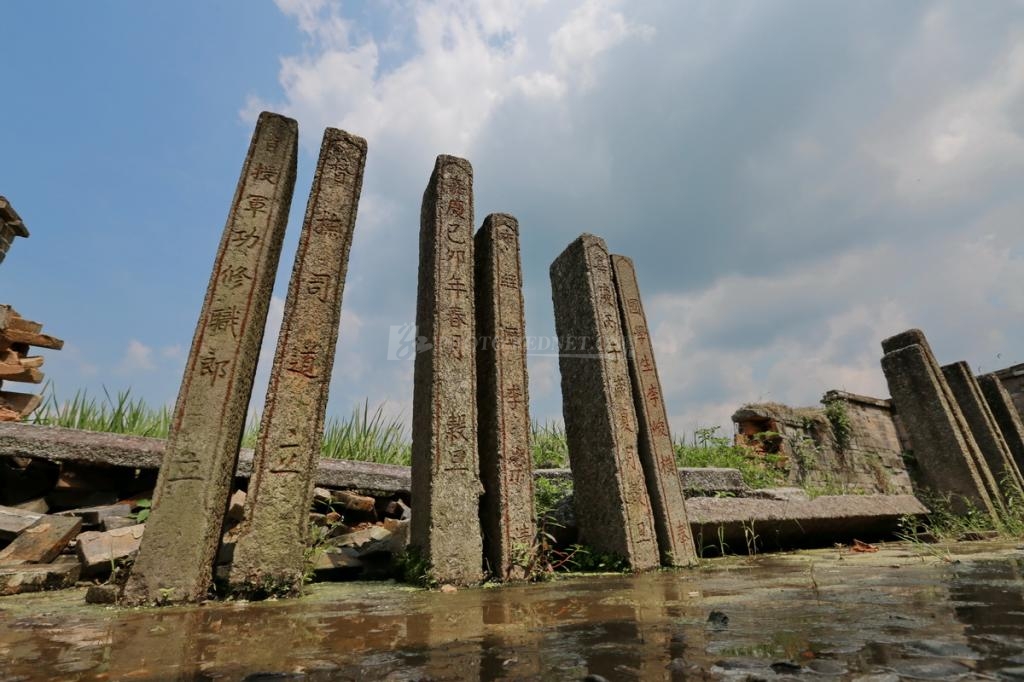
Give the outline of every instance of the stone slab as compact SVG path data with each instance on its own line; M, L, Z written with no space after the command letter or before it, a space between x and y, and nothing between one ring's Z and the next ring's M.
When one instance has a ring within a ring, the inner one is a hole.
M12 507L0 506L0 539L7 540L11 540L18 536L20 533L42 518L42 514Z
M418 337L426 341L415 357L412 432L412 508L411 545L428 567L429 577L437 582L464 585L482 580L482 540L479 522L479 498L482 493L478 461L474 316L473 172L468 160L444 155L438 157L422 200L416 321Z
M27 564L11 567L0 568L0 596L69 588L74 587L80 575L80 567L77 559L70 557L60 557L56 561L46 564Z
M669 566L688 566L696 563L697 557L687 518L682 485L677 470L674 445L671 438L665 401L634 265L631 259L618 255L611 255L613 277L621 319L634 401L639 428L639 453L651 506L662 564Z
M986 374L977 378L980 389L1003 436L1018 468L1024 467L1024 421L1018 413L1010 395L997 375L993 374Z
M987 462L974 438L969 425L958 403L924 334L920 329L912 328L882 340L883 353L888 354L909 346L916 346L920 348L926 361L927 370L932 374L938 393L933 397L927 399L937 413L943 415L942 419L952 423L962 444L961 449L980 479L985 492L990 500L992 509L1005 512L1006 504L998 482L988 466ZM899 419L901 413L893 395L894 408ZM909 427L901 421L909 433ZM912 432L909 437L913 440Z
M600 551L615 554L626 560L635 571L658 567L660 560L650 503L638 452L638 429L620 319L612 279L609 255L603 239L586 233L571 243L551 265L550 272L556 331L558 338L563 411L570 463L573 473L577 518L584 541Z
M205 598L211 583L213 568L245 421L295 181L298 129L294 120L264 111L259 117L222 236L186 365L169 435L165 463L160 472L144 539L125 588L124 599L127 604L192 602Z
M84 431L74 429L9 422L0 422L0 457L29 457L58 462L74 462L88 465L134 469L158 469L162 463L167 442L162 439ZM406 493L411 487L410 468L405 466L320 458L317 463L315 479L317 485L338 489L348 489L377 494ZM253 450L244 447L239 453L238 467L234 476L244 479L249 478L252 472Z
M484 551L491 573L500 580L523 580L536 535L530 438L529 396L526 358L525 325L518 221L509 214L490 214L475 235L477 359L480 469L485 492L481 500L481 520L484 533Z
M117 561L123 560L135 554L139 549L145 530L145 524L134 525L104 532L88 531L81 533L78 537L75 549L81 563L83 577L93 577L109 574Z
M841 496L823 496L810 499L775 500L746 498L695 498L687 501L687 508L695 539L705 547L718 547L720 527L730 553L747 553L747 540L757 535L757 552L796 546L824 545L855 539L866 540L885 537L898 530L901 517L927 515L928 509L912 495L845 495Z
M974 438L991 471L1004 492L1013 488L1017 497L1024 499L1024 481L991 411L967 363L962 361L942 366L942 372L967 422Z
M323 435L324 421L341 317L342 300L367 151L366 141L342 130L326 128L324 135L293 267L265 401L246 505L245 519L239 530L229 581L234 592L263 591L270 585L276 595L297 595L303 583L304 551L308 536L308 509L312 500L313 474Z
M82 522L79 518L45 515L23 530L7 547L0 551L0 565L13 565L23 563L47 563L53 560L81 530Z
M677 469L686 496L712 496L718 493L724 493L736 496L745 496L751 493L751 489L744 481L739 469L711 467L698 468L694 467L685 467ZM537 469L533 471L534 479L544 478L552 481L572 483L572 469Z
M83 524L87 526L98 526L103 521L108 518L115 517L129 517L132 513L133 505L130 503L118 503L116 504L81 508L57 512L57 515L66 516L73 516L81 519Z
M928 352L916 343L886 353L880 361L896 410L913 443L920 483L938 495L952 494L955 507L962 511L973 505L986 511L998 522L997 508L990 494L991 474L985 479L978 467L979 462L972 456L964 439L964 435L944 396L945 384L941 372L936 370Z

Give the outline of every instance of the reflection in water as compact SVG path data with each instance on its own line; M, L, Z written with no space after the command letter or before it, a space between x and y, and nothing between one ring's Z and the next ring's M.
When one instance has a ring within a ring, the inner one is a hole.
M355 680L579 680L591 673L612 680L740 679L810 671L834 678L879 673L929 679L1010 672L1024 665L1024 559L1019 551L988 546L986 555L964 555L954 564L893 546L869 557L821 551L749 560L716 560L700 570L662 572L633 576L591 576L541 584L467 590L448 595L380 583L317 586L301 601L241 602L150 610L121 610L83 605L81 591L0 599L0 682L19 679L118 680L350 679ZM728 619L707 620L712 609Z

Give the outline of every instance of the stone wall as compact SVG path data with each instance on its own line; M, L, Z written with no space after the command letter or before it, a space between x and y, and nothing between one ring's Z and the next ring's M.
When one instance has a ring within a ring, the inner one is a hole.
M791 407L775 403L743 405L732 417L737 429L736 442L751 447L762 456L776 460L791 485L799 485L815 492L832 494L857 493L912 494L912 486L902 455L907 447L889 401L838 391L830 391L821 399L825 407Z
M1007 391L1010 395L1018 412L1024 419L1024 362L995 372L994 373L1000 380Z

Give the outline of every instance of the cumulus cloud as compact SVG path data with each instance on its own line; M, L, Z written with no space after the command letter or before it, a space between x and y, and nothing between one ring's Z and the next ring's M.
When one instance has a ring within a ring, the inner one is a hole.
M152 348L135 339L130 339L123 356L117 368L118 373L127 373L144 371L148 371L156 369L156 365L153 359L154 352Z
M323 125L338 125L368 138L369 155L344 302L354 321L343 321L331 403L344 409L365 399L408 405L413 365L385 359L388 328L414 319L419 201L436 153L467 155L474 163L478 222L489 211L509 211L521 220L528 333L553 334L547 266L566 244L583 230L605 236L612 250L634 257L645 296L674 427L681 433L698 425L725 424L738 404L763 399L812 404L830 387L885 395L879 364L881 338L912 325L924 328L943 362L965 359L981 370L1024 360L1014 341L1024 337L1024 255L1020 227L1024 165L1024 16L1012 2L975 7L956 3L767 4L586 0L561 3L437 1L381 3L374 20L332 0L280 0L277 4L294 23L306 44L281 59L280 93L254 93L243 116L267 106L299 118L306 150L313 151ZM543 418L561 412L556 362L534 357L531 362L532 411Z

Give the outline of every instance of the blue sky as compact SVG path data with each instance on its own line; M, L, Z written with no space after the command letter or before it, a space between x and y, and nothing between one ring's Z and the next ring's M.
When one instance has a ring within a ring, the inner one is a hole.
M611 249L636 261L674 430L681 435L702 424L724 424L742 402L765 400L811 405L831 387L884 396L879 340L912 325L925 329L942 363L965 359L978 371L1024 362L1024 2L706 2L657 0L451 1L224 0L168 3L7 3L0 60L5 105L0 114L0 190L22 215L33 236L17 242L0 269L1 298L67 341L62 352L46 352L45 372L60 394L127 388L155 403L172 403L255 114L266 108L296 117L301 127L299 176L254 401L260 404L321 131L332 124L368 138L369 154L350 266L329 413L342 414L364 401L409 416L413 364L386 359L387 331L414 318L419 200L437 153L462 154L475 164L477 223L489 212L511 212L521 221L528 334L553 334L548 265L583 230L605 236ZM557 366L551 357L530 361L531 409L540 420L560 418Z

